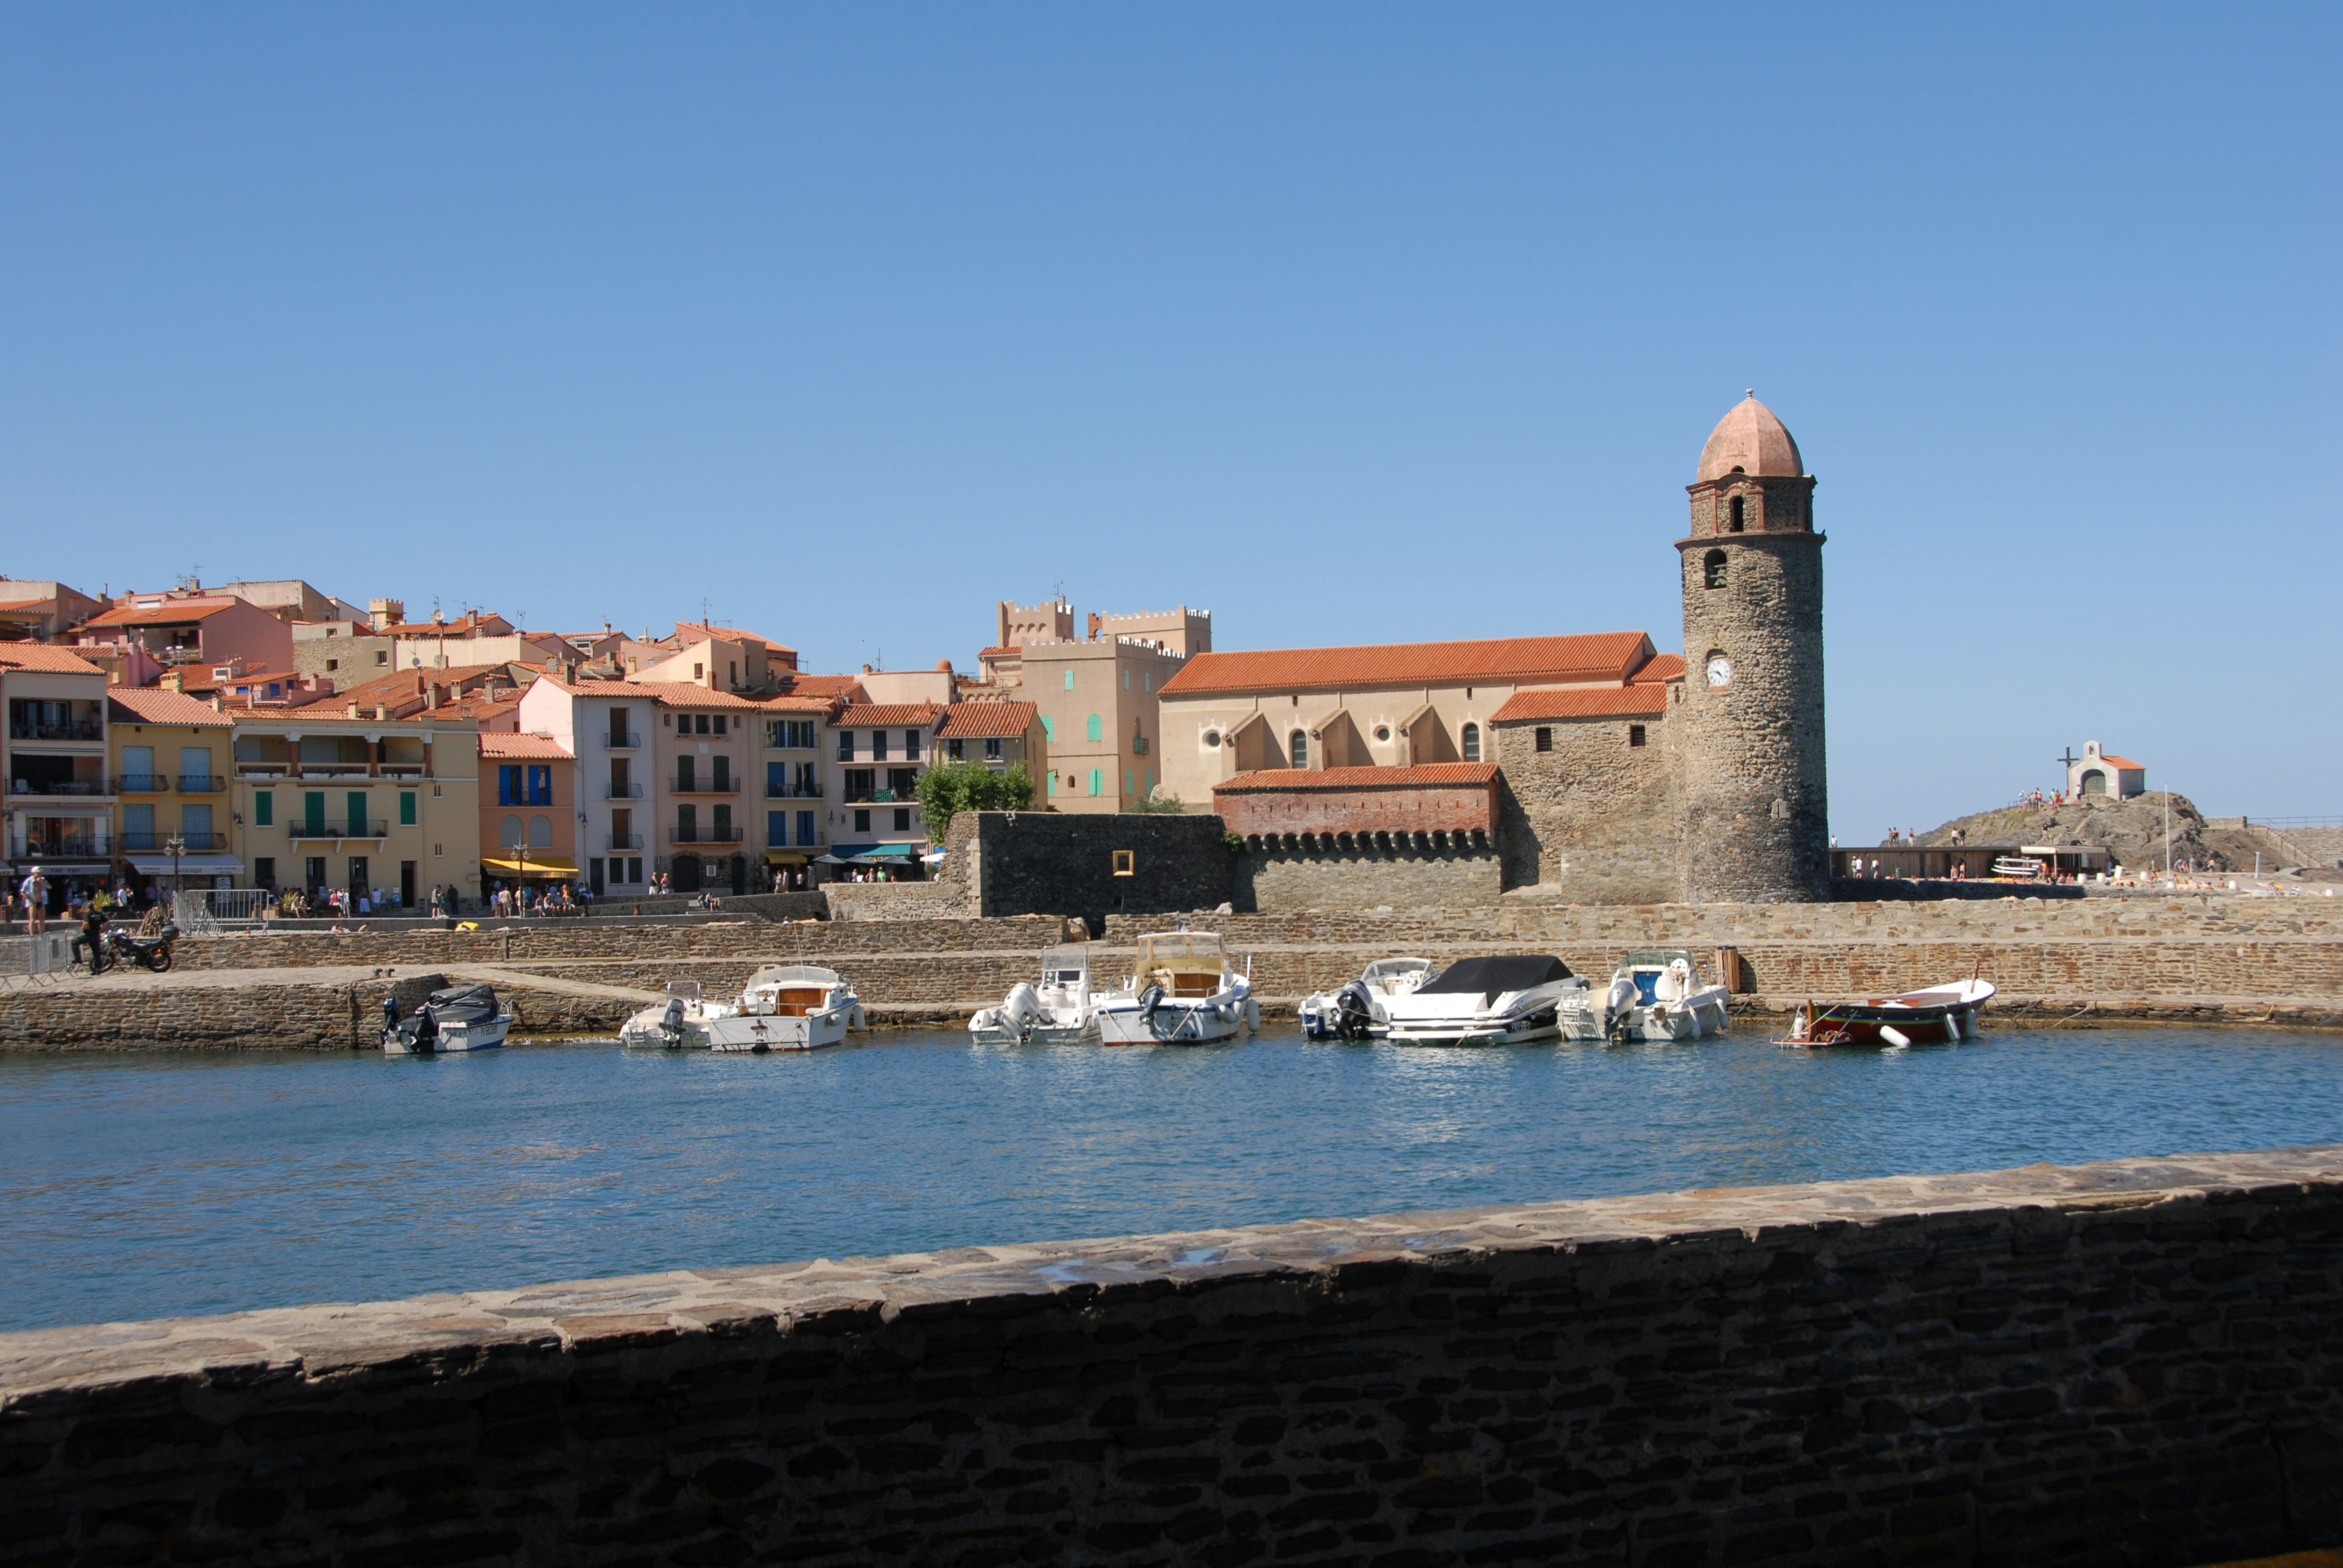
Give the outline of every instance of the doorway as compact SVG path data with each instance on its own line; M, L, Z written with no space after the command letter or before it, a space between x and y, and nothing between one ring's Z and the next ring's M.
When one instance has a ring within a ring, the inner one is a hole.
M401 860L400 865L400 880L399 890L402 909L413 910L417 901L417 863L412 860Z
M730 858L730 886L732 894L737 897L747 893L747 863L744 857L737 854Z
M679 855L673 859L671 869L671 879L674 890L679 892L697 892L701 890L701 862L695 855Z

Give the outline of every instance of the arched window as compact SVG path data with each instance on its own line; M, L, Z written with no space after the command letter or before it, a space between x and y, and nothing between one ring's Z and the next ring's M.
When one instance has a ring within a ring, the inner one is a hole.
M1482 743L1480 728L1477 723L1468 722L1463 727L1462 740L1463 761L1477 762L1482 759Z
M1290 734L1290 765L1296 769L1306 769L1309 765L1309 751L1308 738L1305 731L1297 729Z
M1730 500L1729 532L1739 533L1745 531L1745 498L1736 494Z
M523 828L521 818L508 815L502 819L499 825L499 843L508 849L518 847L523 843Z
M533 815L528 822L528 840L531 848L550 848L553 841L552 830L549 819L543 815Z
M1723 550L1710 550L1704 558L1704 587L1710 589L1721 588L1726 585L1727 570L1727 556Z

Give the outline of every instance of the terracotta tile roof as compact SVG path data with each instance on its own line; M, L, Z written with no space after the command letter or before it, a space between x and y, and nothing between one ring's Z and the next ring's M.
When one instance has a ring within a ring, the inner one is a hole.
M0 669L15 669L31 672L103 675L102 669L60 647L25 642L0 642Z
M486 734L488 727L517 716L520 702L516 696L489 699L479 696L444 702L436 709L418 710L410 716L415 718L432 717L441 720L469 720L479 726Z
M945 710L943 706L930 702L893 704L850 704L840 710L831 721L834 728L925 727Z
M1393 787L1483 787L1493 780L1499 771L1495 763L1427 763L1408 767L1357 767L1314 769L1267 769L1240 774L1214 787L1214 793Z
M572 752L553 738L524 733L483 733L479 739L479 753L482 759L575 760Z
M394 671L336 692L340 700L374 704L392 704L421 698L427 683L444 689L478 686L493 677L511 685L511 680L504 663Z
M1684 679L1686 669L1686 662L1683 655L1661 652L1635 671L1633 677L1633 684L1654 684Z
M692 709L754 709L762 705L759 700L684 682L627 681L608 683L610 689L592 694L619 696L642 694L661 707Z
M216 710L207 701L160 688L111 687L107 693L111 719L116 722L146 723L227 728L233 723L225 713Z
M1015 701L986 700L955 703L945 708L936 733L946 739L1014 738L1024 735L1032 725L1037 710L1035 703Z
M862 698L859 677L849 675L822 675L791 674L787 682L791 694L800 696L828 697L851 702Z
M759 699L757 706L763 710L777 713L810 713L826 715L840 705L835 699L819 697L784 695Z
M246 602L234 598L195 598L171 600L148 608L131 605L118 605L83 623L85 628L127 627L178 623L206 618Z
M511 635L511 622L493 612L469 612L455 620L394 623L375 628L373 635L407 638L465 638L478 635ZM507 628L496 631L487 630L492 626Z
M705 623L677 622L673 636L680 639L685 633L696 633L717 638L760 645L770 649L793 656L796 650L769 638L747 630Z
M214 668L228 667L198 663L174 668L184 691L190 693L208 693L226 690L232 687L273 681L287 686L298 679L296 672L273 668L266 663L246 663L240 672L222 678L213 675Z
M2116 755L2101 753L2098 759L2107 765L2119 769L2138 770L2144 771L2144 764Z
M980 648L978 653L979 659L994 659L1021 657L1022 649L1017 646L989 647Z
M1608 633L1356 647L1196 654L1161 689L1165 696L1378 686L1419 686L1479 681L1493 683L1580 679L1622 681L1650 655L1649 638L1642 632Z
M1664 684L1655 683L1618 688L1594 688L1531 689L1518 691L1491 717L1493 723L1535 720L1623 717L1655 717L1664 713L1668 699Z

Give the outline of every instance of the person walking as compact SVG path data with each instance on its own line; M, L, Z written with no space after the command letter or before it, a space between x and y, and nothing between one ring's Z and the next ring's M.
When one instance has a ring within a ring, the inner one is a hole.
M25 901L27 936L45 931L46 906L48 896L48 884L40 866L35 864L20 884L19 892Z

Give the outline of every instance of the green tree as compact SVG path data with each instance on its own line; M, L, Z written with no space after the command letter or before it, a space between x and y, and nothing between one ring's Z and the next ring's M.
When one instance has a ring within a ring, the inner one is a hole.
M1133 802L1125 809L1129 812L1141 814L1182 814L1186 811L1184 802L1178 795L1161 791L1159 788L1145 797Z
M929 838L935 843L944 842L952 818L962 810L1021 810L1029 809L1034 792L1031 779L1021 761L1000 771L965 761L946 763L928 769L918 781L915 793L922 809Z

